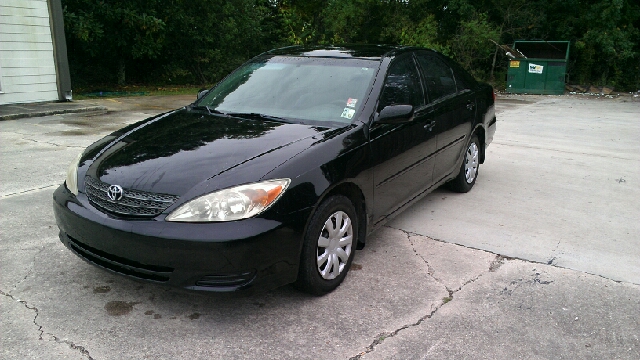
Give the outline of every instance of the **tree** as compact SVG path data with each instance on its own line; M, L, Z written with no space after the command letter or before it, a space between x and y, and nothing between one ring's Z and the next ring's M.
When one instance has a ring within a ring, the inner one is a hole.
M474 14L470 20L461 22L456 33L451 42L451 52L454 58L465 68L480 78L485 78L487 74L489 60L494 53L495 47L491 40L500 38L500 31L492 24L487 20L486 14Z
M273 35L274 30L273 18L277 13L277 9L269 6L268 2L259 2L247 0L226 1L222 0L173 0L167 4L163 12L163 18L167 25L167 36L164 53L166 60L163 65L164 74L170 78L209 84L218 80L247 59L271 48L272 44L278 41L278 36Z
M495 63L501 72L506 72L506 58L496 63L499 53L491 40L509 45L515 40L571 40L569 72L571 80L584 84L593 83L612 85L620 89L638 89L640 81L640 5L632 0L63 0L72 77L86 83L123 83L127 81L211 84L248 59L270 48L299 44L376 43L412 45L432 48L453 57L480 79L492 78Z
M80 0L66 0L64 4L64 12L67 37L71 44L74 51L72 58L77 54L99 59L99 61L116 64L118 84L123 85L126 79L126 63L128 59L149 58L154 58L160 54L165 33L164 32L165 23L156 16L156 10L157 0L133 1L120 0L102 1Z

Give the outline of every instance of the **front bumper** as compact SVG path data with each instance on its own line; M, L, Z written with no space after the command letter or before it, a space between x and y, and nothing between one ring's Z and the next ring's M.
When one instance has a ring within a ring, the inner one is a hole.
M81 193L77 198L63 184L54 192L53 201L55 218L60 231L60 238L64 245L87 262L113 272L138 279L193 290L216 291L232 291L250 288L254 290L271 289L296 280L303 235L300 230L303 226L309 211L302 211L288 216L290 222L253 218L238 221L215 223L182 223L166 222L159 219L143 220L126 220L112 217L95 209Z

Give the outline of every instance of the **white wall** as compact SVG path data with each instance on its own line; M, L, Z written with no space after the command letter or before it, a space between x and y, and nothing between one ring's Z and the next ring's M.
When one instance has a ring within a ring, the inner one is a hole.
M48 6L46 0L0 0L0 104L52 101L58 100L57 82Z

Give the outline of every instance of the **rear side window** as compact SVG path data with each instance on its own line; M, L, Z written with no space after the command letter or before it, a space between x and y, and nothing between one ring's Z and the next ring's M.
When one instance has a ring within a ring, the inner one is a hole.
M456 82L451 68L441 60L434 56L429 54L421 54L419 52L416 56L423 73L426 85L426 89L429 102L433 102L437 100L457 92Z
M466 89L472 89L477 86L477 82L472 75L465 70L458 64L452 61L449 61L449 64L453 70L455 78L458 91L462 91Z
M424 105L424 95L420 81L420 77L413 59L409 54L398 57L390 66L388 71L379 105L379 111L386 106L399 104L406 105L411 105L415 107Z

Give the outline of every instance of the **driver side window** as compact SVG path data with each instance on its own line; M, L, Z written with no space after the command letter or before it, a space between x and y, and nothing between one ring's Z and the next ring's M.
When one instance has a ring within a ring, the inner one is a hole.
M381 111L385 106L392 105L411 105L415 107L424 105L424 97L422 87L420 83L420 77L413 59L409 53L398 58L390 65L380 99L378 111Z
M417 59L423 71L428 98L430 103L450 95L455 94L457 90L456 86L456 82L453 76L452 70L443 62L434 56L421 53L417 53Z

